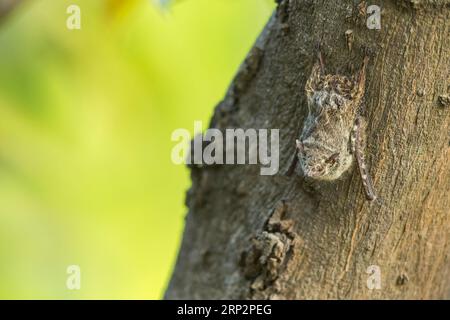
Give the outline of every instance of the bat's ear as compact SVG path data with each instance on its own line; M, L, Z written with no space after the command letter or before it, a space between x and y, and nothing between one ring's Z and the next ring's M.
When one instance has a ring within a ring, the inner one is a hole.
M310 100L315 90L316 91L317 91L319 83L321 82L321 77L324 76L325 69L324 65L324 61L321 48L321 42L317 40L316 47L317 57L317 61L314 65L311 72L309 79L308 79L305 87L308 99L309 100Z
M307 81L305 88L308 98L310 98L316 90L318 87L318 85L320 82L322 74L320 62L318 62L314 64L314 65L309 78Z
M359 72L353 76L354 86L352 92L352 96L356 99L361 99L363 95L364 96L366 77L366 71L369 60L369 56L367 54L364 58L362 65Z

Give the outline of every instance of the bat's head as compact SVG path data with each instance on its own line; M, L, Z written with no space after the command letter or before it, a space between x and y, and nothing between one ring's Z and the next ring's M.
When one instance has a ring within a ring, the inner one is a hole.
M351 155L345 150L340 150L326 146L321 143L311 135L311 136L302 141L297 140L297 147L299 150L298 156L302 171L305 176L313 179L322 180L334 180L339 178L350 166L352 159Z
M343 161L346 161L341 153L329 151L322 148L308 139L301 141L297 140L297 147L299 150L298 158L304 175L309 178L321 180L335 180L346 170L342 168Z

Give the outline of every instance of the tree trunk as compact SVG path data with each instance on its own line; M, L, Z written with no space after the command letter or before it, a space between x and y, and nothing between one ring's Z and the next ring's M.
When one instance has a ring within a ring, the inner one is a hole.
M228 165L195 167L191 168L192 184L186 202L189 209L180 253L165 298L171 299L436 299L448 298L450 291L450 156L450 111L449 100L450 40L450 0L379 0L375 2L284 0L280 4L239 71L224 100L216 108L211 126L219 128L280 128L280 173L274 176L260 176L258 165ZM315 43L321 41L327 73L352 74L362 64L364 46L374 52L367 71L364 117L367 123L367 160L379 199L370 203L365 199L359 174L354 165L340 180L332 182L308 182L298 174L288 177L283 175L291 162L298 137L307 112L304 87L316 58ZM381 7L381 30L371 30L366 25L366 6L376 4ZM381 288L369 285L379 270Z

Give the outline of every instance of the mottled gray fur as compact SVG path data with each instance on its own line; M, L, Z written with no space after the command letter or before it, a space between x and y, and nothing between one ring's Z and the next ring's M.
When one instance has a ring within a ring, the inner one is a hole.
M359 73L351 77L331 74L325 74L322 56L319 51L319 60L314 66L305 87L309 113L304 123L300 137L296 142L298 160L304 176L310 178L320 180L336 180L351 167L354 156L356 157L368 200L374 200L375 196L370 177L367 170L364 158L363 131L358 113L364 95L365 87L366 68L368 61L367 55Z

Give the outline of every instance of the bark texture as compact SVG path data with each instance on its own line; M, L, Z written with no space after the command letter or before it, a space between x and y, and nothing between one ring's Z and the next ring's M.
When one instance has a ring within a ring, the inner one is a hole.
M165 298L170 299L372 299L409 299L448 298L450 291L450 138L449 74L450 66L450 14L449 1L397 1L381 0L376 2L284 0L280 4L239 71L224 100L217 106L210 126L220 128L280 128L280 173L275 176L260 176L258 165L192 167L192 186L187 195L188 212L181 250ZM282 174L289 166L302 125L307 113L304 87L315 59L315 42L321 40L327 72L349 74L358 69L363 58L363 47L370 47L374 53L368 68L364 116L367 122L367 157L379 200L374 202L365 200L359 175L355 166L342 178L334 182L307 182L299 175L286 177ZM366 27L365 6L377 3L382 9L381 30L370 30ZM371 275L366 272L371 265L379 266L381 273L381 289L370 290L366 284Z

